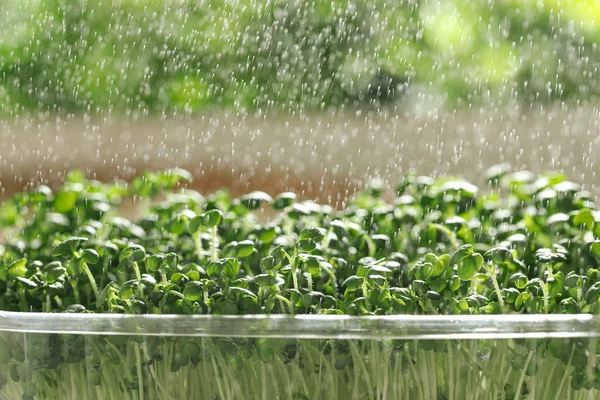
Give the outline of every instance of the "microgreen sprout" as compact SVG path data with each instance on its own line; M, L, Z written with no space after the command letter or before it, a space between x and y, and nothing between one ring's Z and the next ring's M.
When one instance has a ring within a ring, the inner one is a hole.
M502 165L487 174L493 192L488 193L463 180L406 175L398 186L396 198L388 202L384 188L377 181L339 210L299 199L289 191L273 197L256 191L236 199L223 190L205 196L180 186L192 178L186 171L144 172L129 185L86 180L82 173L72 172L56 193L45 187L13 196L0 207L0 224L12 233L3 237L0 255L0 310L20 312L159 314L326 314L364 316L403 314L465 315L579 313L600 314L600 215L591 195L559 174L511 173ZM600 374L596 374L598 350L590 339L558 338L530 341L354 341L228 338L213 339L100 336L92 338L49 336L43 353L25 358L25 352L36 348L34 335L23 343L0 333L0 392L4 385L8 398L61 398L62 392L79 399L79 376L84 376L107 398L164 398L184 398L188 395L167 382L176 373L190 390L206 384L206 398L324 398L327 389L331 398L466 398L468 389L474 399L489 392L493 398L522 398L528 394L545 399L553 392L560 398L573 397L572 390L600 390ZM120 213L119 203L127 196L137 201L142 214L131 221ZM268 386L269 374L288 366L293 372L276 375L285 381ZM274 209L267 222L253 211L267 207ZM234 384L236 376L254 392L250 397ZM64 383L62 376L70 373L74 383Z

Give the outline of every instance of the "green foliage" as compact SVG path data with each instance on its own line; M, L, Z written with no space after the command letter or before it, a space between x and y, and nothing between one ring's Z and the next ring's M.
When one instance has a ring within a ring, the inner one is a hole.
M487 175L495 194L481 194L477 187L461 179L405 176L398 189L399 197L387 204L376 184L357 196L346 209L337 211L311 203L299 203L291 192L273 198L264 192L254 192L233 200L222 191L205 197L177 185L191 179L189 172L177 169L160 172L145 171L128 186L86 180L82 173L70 173L64 186L55 193L73 192L69 210L45 187L18 195L2 204L2 209L18 212L2 226L14 232L5 241L0 260L0 309L12 311L70 311L134 313L208 313L223 314L258 313L343 313L353 315L414 314L599 313L600 251L600 217L592 200L579 194L579 186L554 173L539 176L495 167ZM142 198L149 206L138 221L130 221L119 213L119 206L125 197ZM270 205L276 214L266 223L258 222L252 210Z
M251 210L268 206L268 196L260 191L235 200L222 191L205 196L178 187L179 181L190 177L180 170L177 174L145 172L127 187L88 180L76 173L68 176L79 184L71 210L65 210L45 188L15 195L0 206L16 213L0 227L12 233L2 238L0 257L0 310L17 312L218 315L271 315L256 324L257 333L277 314L313 314L359 316L412 315L600 314L600 215L596 205L560 174L490 173L490 194L461 179L405 176L398 187L398 196L388 203L374 184L340 211L310 202L271 202L273 212L266 222ZM528 339L360 340L249 338L243 330L225 338L139 335L77 335L0 332L0 395L4 398L84 398L95 386L97 398L192 398L199 393L208 398L346 398L350 399L403 398L426 400L438 398L467 398L476 391L492 399L521 398L535 392L537 398L598 398L600 383L596 360L600 351L597 337L533 337ZM141 198L144 207L139 218L129 222L121 212L121 201ZM367 329L373 319L359 319ZM234 325L240 319L225 317ZM403 336L402 325L394 335Z
M414 1L335 0L317 4L276 0L268 3L247 0L165 3L158 1L103 1L37 0L25 5L15 0L1 3L2 25L11 32L0 44L2 83L0 94L4 113L17 113L24 109L102 113L120 110L137 113L154 112L194 113L212 106L246 110L269 106L289 111L334 106L348 106L395 101L401 96L408 81L412 99L419 94L447 99L451 106L515 100L525 104L594 97L600 93L597 76L600 59L594 45L600 37L597 21L600 8L595 2L521 1L498 2L457 0L438 2ZM75 194L69 190L57 194L57 212L68 212Z

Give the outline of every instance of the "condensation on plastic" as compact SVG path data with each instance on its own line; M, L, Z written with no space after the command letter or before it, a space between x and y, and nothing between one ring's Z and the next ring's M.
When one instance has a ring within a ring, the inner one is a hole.
M403 315L389 316L285 315L255 315L233 316L199 315L134 315L0 312L0 332L47 333L97 335L185 336L190 337L250 337L316 339L322 338L349 339L479 339L600 337L600 316L584 314L572 315L536 315L416 316Z

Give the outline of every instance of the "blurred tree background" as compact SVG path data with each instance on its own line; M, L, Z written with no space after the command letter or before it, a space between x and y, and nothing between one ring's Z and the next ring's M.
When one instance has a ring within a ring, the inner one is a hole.
M499 106L515 103L525 107L558 102L577 103L595 100L599 93L598 71L600 60L597 43L600 38L600 2L593 0L446 0L439 1L329 0L325 1L273 0L2 0L0 7L1 113L15 115L26 112L145 113L192 113L215 107L244 111L274 109L290 112L337 107L427 104L448 108L467 108L483 104Z

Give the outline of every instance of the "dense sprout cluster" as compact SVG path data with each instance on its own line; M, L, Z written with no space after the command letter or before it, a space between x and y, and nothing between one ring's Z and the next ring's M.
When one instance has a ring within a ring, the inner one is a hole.
M131 182L99 183L74 170L55 193L44 185L6 201L0 209L3 232L0 263L0 311L147 314L337 314L350 315L548 313L599 313L600 215L590 193L558 173L537 175L500 166L488 170L489 192L482 194L475 185L461 179L425 177L407 174L398 185L392 202L376 181L341 210L298 200L292 192L272 196L257 191L235 199L223 190L206 196L182 186L192 177L182 169L144 173ZM382 399L450 399L454 398L539 399L596 396L600 387L597 338L454 340L313 340L253 338L215 338L90 335L49 335L0 332L0 395L7 399L116 398L138 399L199 398Z
M121 182L106 184L87 179L75 171L55 194L44 185L5 202L0 213L4 234L0 264L0 309L10 311L102 312L140 314L303 314L310 313L364 315L410 314L587 313L598 313L600 289L600 214L589 193L557 173L537 176L527 172L509 173L500 166L489 171L490 193L480 195L476 186L463 180L405 175L392 202L386 202L376 182L340 211L310 202L297 202L294 193L283 193L273 198L262 192L254 192L233 200L224 190L205 197L193 190L171 190L181 182L192 178L187 171L146 172L127 185ZM130 221L119 212L128 198L135 200L140 216ZM276 212L259 218L252 210L270 207Z

